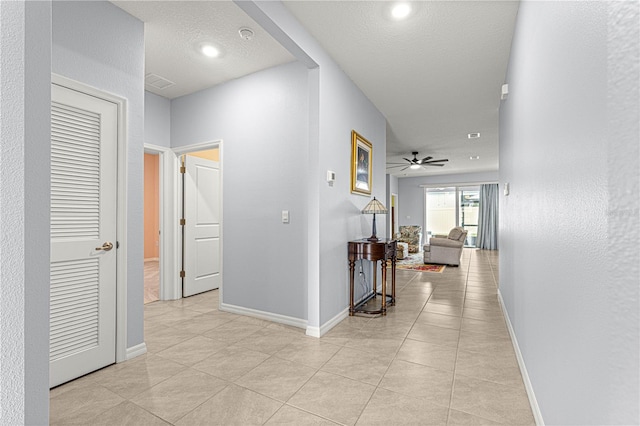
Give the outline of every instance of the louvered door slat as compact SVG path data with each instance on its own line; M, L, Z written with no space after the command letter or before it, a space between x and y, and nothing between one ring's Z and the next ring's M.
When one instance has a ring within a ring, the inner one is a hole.
M87 316L86 312L91 311L92 307L90 306L86 307L80 306L73 306L69 307L63 308L58 308L55 315L52 315L51 319L56 318L57 320L56 325L65 323L64 324L75 321L77 317Z
M50 356L52 361L61 355L59 348L61 347L82 350L98 344L98 334L97 319L98 313L99 259L90 259L82 262L75 261L52 263L51 314ZM73 308L82 307L85 315L69 317L63 314L67 308ZM67 274L70 279L82 275L85 281L82 286L77 287L73 281L66 281ZM64 330L82 328L82 333L66 333ZM82 324L94 324L94 326L87 328ZM63 322L67 327L59 327Z

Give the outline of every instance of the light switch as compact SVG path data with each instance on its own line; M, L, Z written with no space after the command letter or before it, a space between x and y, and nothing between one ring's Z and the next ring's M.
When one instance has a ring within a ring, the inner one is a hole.
M282 223L289 223L289 211L287 210L283 210L282 213Z

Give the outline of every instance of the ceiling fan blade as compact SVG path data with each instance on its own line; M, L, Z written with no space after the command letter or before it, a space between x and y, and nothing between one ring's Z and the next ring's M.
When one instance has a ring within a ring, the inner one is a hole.
M385 163L389 165L389 164L398 165L406 165L406 163Z
M422 163L425 164L429 164L439 162L447 162L450 160L446 159L442 159L440 160L433 160Z
M402 158L410 163L412 163L412 160L411 160L404 158Z
M409 167L405 164L400 164L398 165L393 165L391 166L387 165L387 169L393 168L406 166Z
M435 166L440 167L444 166L444 164L430 163L425 163L421 165L424 166Z
M432 159L434 157L429 156L427 157L426 157L421 160L420 159L420 163L423 163L427 161Z

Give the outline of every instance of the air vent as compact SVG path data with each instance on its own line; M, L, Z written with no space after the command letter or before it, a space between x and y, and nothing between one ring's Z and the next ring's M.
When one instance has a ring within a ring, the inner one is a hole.
M146 75L145 80L145 85L147 85L160 90L166 89L168 87L175 85L175 83L168 80L156 74L151 73Z

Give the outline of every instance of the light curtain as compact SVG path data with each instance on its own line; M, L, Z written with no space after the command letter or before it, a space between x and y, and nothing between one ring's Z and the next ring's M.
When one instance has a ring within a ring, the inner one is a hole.
M498 191L499 189L498 184L483 184L480 189L478 231L476 247L482 249L498 250Z

